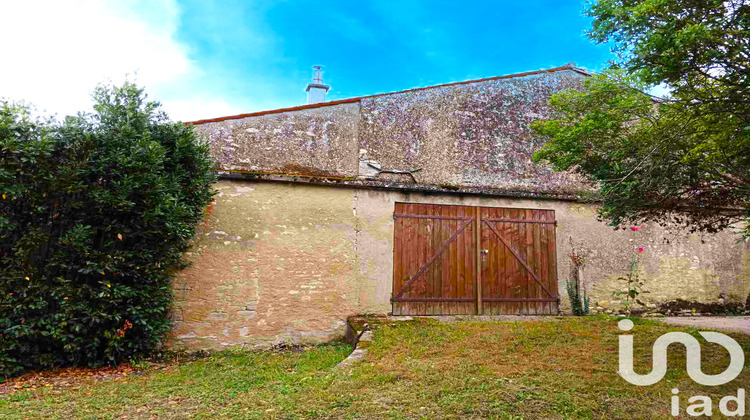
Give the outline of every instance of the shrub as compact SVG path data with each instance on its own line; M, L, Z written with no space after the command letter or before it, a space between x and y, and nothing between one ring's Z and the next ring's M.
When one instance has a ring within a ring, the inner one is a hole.
M585 256L577 252L573 242L572 237L569 237L570 245L572 250L569 256L571 258L570 275L566 282L566 288L573 315L580 316L589 314L589 299L586 295L585 291L581 286L581 282L580 275L585 265Z
M155 102L147 102L143 90L128 82L121 87L101 86L94 91L94 112L66 118L62 123L32 119L27 107L0 102L0 299L0 373L5 376L28 369L67 365L95 365L118 362L124 358L146 355L159 345L170 326L168 311L172 299L171 276L182 265L182 255L212 195L211 184L216 180L207 145L196 140L192 127L170 121Z

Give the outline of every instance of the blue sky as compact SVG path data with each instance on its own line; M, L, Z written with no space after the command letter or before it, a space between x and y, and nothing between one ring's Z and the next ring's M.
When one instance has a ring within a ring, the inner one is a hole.
M596 72L612 57L608 46L592 44L583 33L591 23L582 13L584 2L535 0L520 2L488 1L309 1L305 0L271 1L146 0L110 1L73 0L65 2L30 0L0 5L0 15L9 16L11 24L0 27L0 36L17 39L10 53L23 56L13 65L0 68L0 96L29 100L48 113L67 114L90 107L88 94L99 81L118 81L127 76L145 86L151 97L160 100L173 119L190 120L300 105L306 102L305 86L311 76L311 65L325 65L324 80L332 86L327 99L331 100L554 67L573 62Z

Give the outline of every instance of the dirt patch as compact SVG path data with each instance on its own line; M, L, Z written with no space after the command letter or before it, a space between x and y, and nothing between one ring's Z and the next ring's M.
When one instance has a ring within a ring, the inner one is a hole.
M76 388L88 383L94 382L114 380L128 377L128 376L138 374L138 370L127 364L121 364L120 366L114 367L88 368L73 367L67 368L59 368L48 371L31 371L14 378L8 379L0 385L0 394L6 394L21 390L34 390L46 388L52 388L54 394L65 389Z

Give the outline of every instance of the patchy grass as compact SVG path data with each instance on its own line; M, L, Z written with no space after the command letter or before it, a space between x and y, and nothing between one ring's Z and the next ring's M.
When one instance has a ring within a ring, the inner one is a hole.
M330 369L348 354L349 347L338 342L301 352L223 352L202 360L156 368L104 382L90 382L62 393L51 388L11 392L0 397L0 418L143 418L230 417L253 418L508 418L669 418L670 389L679 387L683 416L689 395L713 396L715 417L719 418L718 399L750 384L750 371L747 366L739 378L724 386L705 387L694 384L685 372L685 351L681 345L671 346L668 375L658 384L643 388L630 385L617 375L619 330L613 317L564 318L556 322L528 322L508 323L474 322L447 324L429 320L384 325L376 331L366 361L338 371ZM685 331L697 336L697 330L666 326L653 321L635 320L636 368L641 374L650 370L651 346L655 338L668 331ZM728 364L728 353L718 345L703 342L703 372L720 373ZM730 334L741 343L746 353L750 355L750 337Z

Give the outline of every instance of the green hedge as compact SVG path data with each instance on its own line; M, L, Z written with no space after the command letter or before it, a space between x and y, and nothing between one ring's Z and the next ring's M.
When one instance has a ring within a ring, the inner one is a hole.
M182 264L182 256L206 205L211 201L215 174L207 145L196 140L192 127L170 121L155 102L148 102L142 90L127 82L121 87L101 86L94 91L95 112L66 118L63 123L33 119L26 107L0 101L0 306L0 375L7 376L25 370L64 365L98 365L147 354L159 345L170 326L168 311L172 300L171 277Z

